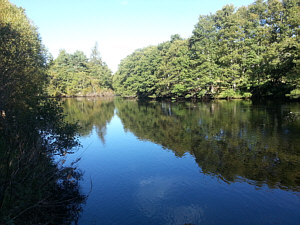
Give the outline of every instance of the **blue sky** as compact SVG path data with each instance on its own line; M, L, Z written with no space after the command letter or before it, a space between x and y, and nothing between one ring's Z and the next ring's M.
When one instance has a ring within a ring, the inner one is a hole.
M14 4L25 9L28 16L38 28L44 44L55 58L60 49L64 49L71 53L77 50L81 50L89 57L91 49L97 41L102 58L114 72L116 70L121 59L132 53L135 49L157 44L169 40L171 35L178 33L185 38L191 36L194 25L197 23L199 15L206 15L214 12L220 9L227 4L232 4L237 7L246 6L254 2L254 0L148 0L9 0Z

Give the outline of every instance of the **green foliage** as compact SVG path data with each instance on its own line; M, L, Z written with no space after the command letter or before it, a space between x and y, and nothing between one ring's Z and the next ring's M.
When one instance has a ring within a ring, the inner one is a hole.
M31 98L37 96L41 93L44 86L46 61L45 52L35 27L31 25L26 16L23 9L19 9L13 6L6 0L0 0L0 7L1 11L0 16L0 63L0 91L1 95L0 102L0 111L6 109L6 110L18 104L18 107L26 107L36 100Z
M80 194L78 182L81 174L72 166L67 167L57 164L54 160L54 154L65 154L78 144L75 137L77 125L66 123L58 102L44 98L44 90L46 82L47 56L36 29L27 18L23 9L17 8L6 0L0 0L0 112L0 224L70 224L78 217L84 197Z
M121 61L119 69L114 76L113 81L113 87L117 94L127 97L147 97L153 95L155 88L154 88L157 81L156 76L158 63L159 59L157 57L157 48L151 46L146 48L137 50L132 54L125 59Z
M117 94L126 97L138 97L142 98L147 97L170 97L174 95L180 97L184 96L189 86L188 82L192 82L192 80L188 73L189 68L188 47L188 43L186 40L182 40L177 34L171 37L171 41L163 43L158 46L152 46L142 49L136 51L121 62L119 69L114 76L113 81L113 86Z
M82 51L77 51L72 54L68 54L65 50L61 50L58 56L50 65L48 71L49 75L49 79L48 92L50 96L91 96L112 95L112 73L106 64L102 60L96 43L89 60Z
M158 84L159 89L157 91L157 95L161 97L169 97L173 96L178 98L186 96L193 84L193 80L189 72L190 68L189 62L188 41L179 39L175 40L174 41L172 37L170 44L166 52L162 58L161 65L158 72L160 78ZM167 84L167 89L164 88L165 84ZM161 92L160 90L165 90Z
M14 114L14 119L7 116L1 120L0 127L0 224L30 224L70 224L77 219L81 210L81 205L86 198L79 191L79 182L81 174L74 165L64 166L62 161L60 162L54 161L54 156L73 152L72 148L78 144L74 137L76 133L76 126L64 122L60 109L54 101L45 99L44 101L40 101L40 105L35 107L30 111L25 111L21 114Z
M221 99L226 99L224 98L228 99L237 98L241 98L242 96L238 93L232 89L229 89L222 91L217 97Z
M295 99L300 98L300 89L297 89L293 90L290 92L291 93L286 95L288 96Z
M244 92L242 97L247 99L252 97L252 94L249 92Z
M292 90L300 87L300 56L299 27L300 21L298 0L287 0L283 1L275 0L258 0L249 6L236 9L231 5L227 5L213 15L201 16L193 31L193 35L187 40L183 40L179 35L173 35L170 41L154 46L138 50L123 60L114 78L113 85L120 96L143 97L194 98L201 98L206 97L213 98L284 97Z

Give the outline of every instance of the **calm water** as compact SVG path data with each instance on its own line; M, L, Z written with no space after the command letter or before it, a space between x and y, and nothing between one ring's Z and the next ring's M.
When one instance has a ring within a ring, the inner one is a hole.
M281 104L273 102L257 105L249 101L220 101L205 103L136 102L117 99L68 99L63 103L69 120L77 120L81 126L80 139L82 146L75 154L67 156L67 162L81 158L77 165L84 173L81 185L83 193L89 194L78 224L114 224L118 225L135 224L179 224L300 224L300 117L293 116L300 112L300 103Z

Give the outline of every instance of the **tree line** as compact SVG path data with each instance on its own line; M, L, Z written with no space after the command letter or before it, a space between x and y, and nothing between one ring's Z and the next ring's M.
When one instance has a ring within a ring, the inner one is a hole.
M55 60L51 60L49 64L48 73L48 82L49 80L48 89L48 94L51 96L91 96L112 95L112 72L108 67L105 62L102 61L101 56L96 43L92 50L90 58L87 58L85 54L81 51L77 51L72 54L67 53L65 50L61 50L58 56Z
M237 98L262 97L283 97L288 96L296 98L300 96L300 43L299 39L300 25L299 9L300 5L299 0L270 0L266 1L258 0L249 6L236 9L233 5L226 5L220 10L213 14L200 16L190 38L184 40L178 35L171 36L171 40L155 46L151 46L137 50L121 61L118 70L113 77L113 88L117 94L125 97L156 98Z

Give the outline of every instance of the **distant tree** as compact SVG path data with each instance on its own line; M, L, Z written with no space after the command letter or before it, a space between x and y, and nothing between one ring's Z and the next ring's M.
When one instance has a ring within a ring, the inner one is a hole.
M111 90L112 86L112 72L108 67L105 62L103 62L99 51L97 41L92 49L92 52L90 57L89 62L91 76L95 77L100 82L97 84L101 86L99 87L110 88Z
M206 96L213 95L218 92L221 84L220 73L220 67L217 63L217 31L214 19L212 15L208 16L200 16L199 21L196 25L194 31L193 29L193 34L189 40L191 73L193 80L193 93L198 97L202 97Z
M163 56L158 72L159 76L159 81L157 85L162 89L164 85L167 87L164 92L161 92L156 95L159 95L161 93L161 97L190 97L190 93L193 86L193 80L190 73L190 65L189 56L188 41L180 39L173 40L171 36L171 43L167 51Z
M213 14L205 16L200 16L191 36L188 40L184 40L177 34L171 36L171 40L152 47L150 52L148 47L137 51L123 60L114 78L114 84L119 95L128 96L145 97L200 98L204 97L223 98L262 97L284 97L288 95L295 97L300 97L299 54L300 50L299 33L300 18L299 13L299 0L270 0L266 1L258 0L247 7L241 7L237 9L232 5L227 5Z
M132 97L140 96L138 97L146 97L154 95L156 80L157 66L159 65L157 62L157 48L152 46L143 49L139 49L120 62L119 69L114 76L113 85L115 92L123 96Z
M100 94L102 90L112 89L112 72L108 67L102 60L96 44L92 51L91 57L89 60L82 51L77 51L72 54L68 54L65 50L61 50L58 56L51 64L48 71L49 75L49 80L48 93L51 95L58 96L65 95L69 96L96 95Z
M177 40L183 40L179 34L174 34L176 35L171 35L171 39L170 42L172 43Z

